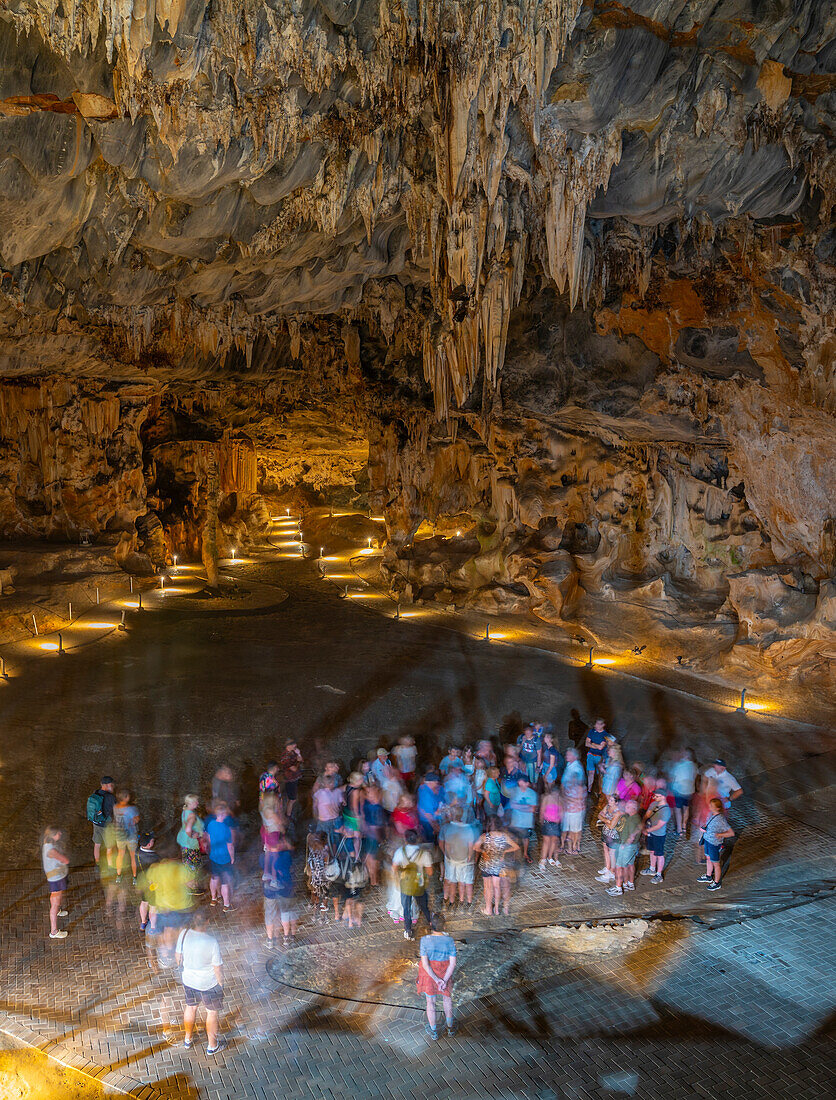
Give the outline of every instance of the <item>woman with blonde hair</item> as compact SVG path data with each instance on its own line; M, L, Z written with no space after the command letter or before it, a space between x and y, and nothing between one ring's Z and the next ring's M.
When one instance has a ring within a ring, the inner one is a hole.
M197 812L199 801L197 794L186 794L181 812L181 825L176 839L181 851L182 860L192 873L190 887L191 893L200 893L200 881L203 872L204 858L200 840L205 831L205 825Z
M69 914L62 906L62 899L68 883L68 866L70 861L64 850L64 837L61 830L51 826L44 831L41 844L42 864L47 880L50 896L50 907L49 911L50 925L49 939L65 939L68 934L66 930L59 930L57 922L59 917L65 917Z

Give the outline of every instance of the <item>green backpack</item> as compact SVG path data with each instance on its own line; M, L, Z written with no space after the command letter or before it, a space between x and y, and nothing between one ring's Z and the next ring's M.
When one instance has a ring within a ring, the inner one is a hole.
M409 861L399 868L400 873L399 880L401 893L407 896L418 896L424 892L424 870L413 860L409 858L405 846L403 850Z

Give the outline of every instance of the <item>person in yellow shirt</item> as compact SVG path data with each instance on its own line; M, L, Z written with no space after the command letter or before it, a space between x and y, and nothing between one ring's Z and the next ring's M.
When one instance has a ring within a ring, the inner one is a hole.
M188 925L194 905L194 898L190 891L191 871L181 860L168 858L151 865L144 872L137 885L141 893L155 913L155 922L152 915L152 923L162 935L165 946L173 950L180 929Z

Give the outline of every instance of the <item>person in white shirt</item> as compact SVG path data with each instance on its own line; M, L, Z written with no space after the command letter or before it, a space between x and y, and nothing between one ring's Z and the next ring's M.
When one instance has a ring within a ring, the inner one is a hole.
M719 795L723 802L724 808L728 810L732 801L736 800L743 793L741 786L737 780L726 768L725 762L718 758L704 773L706 778L713 781L716 785Z
M222 959L218 942L215 937L206 932L206 918L204 912L198 911L193 915L190 927L181 931L176 944L176 964L181 966L186 1005L184 1013L185 1048L190 1050L198 1005L203 1004L206 1010L207 1055L215 1055L225 1044L219 1037L219 1014L223 1001Z

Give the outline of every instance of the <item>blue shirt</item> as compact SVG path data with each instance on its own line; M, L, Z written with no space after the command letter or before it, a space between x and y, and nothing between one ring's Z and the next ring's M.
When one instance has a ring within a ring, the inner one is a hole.
M232 820L228 817L221 821L211 816L206 823L205 831L208 835L210 844L209 855L210 861L220 865L229 864L231 860L228 845L233 842Z
M463 765L463 761L461 757L456 758L452 757L448 753L441 761L439 765L439 770L442 775L446 775L447 771L455 764Z
M439 807L444 801L444 796L441 790L434 792L427 783L422 783L419 787L417 793L417 806L420 816L428 818L434 818Z
M536 760L539 748L538 739L533 735L530 737L524 737L519 740L518 744L519 746L521 759L527 762L532 762Z
M517 789L511 794L510 801L511 814L510 823L512 828L523 829L529 829L533 827L534 816L538 802L538 795L529 787L524 790Z
M420 941L420 955L431 961L442 962L456 957L456 948L454 940L448 935L436 935L424 935Z
M704 827L704 840L715 846L719 845L720 841L717 835L718 833L728 831L730 827L728 822L723 814L712 814Z

